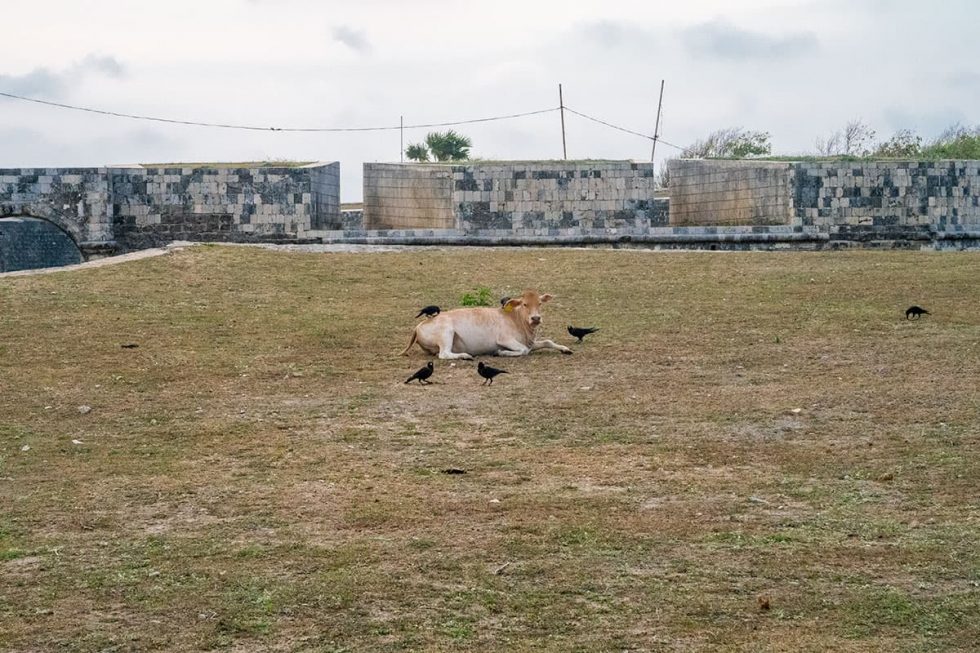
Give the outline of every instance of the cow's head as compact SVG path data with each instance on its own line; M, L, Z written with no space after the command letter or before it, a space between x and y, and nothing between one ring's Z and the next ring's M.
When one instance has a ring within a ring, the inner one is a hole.
M551 294L539 294L536 290L524 290L521 296L509 299L502 307L504 311L516 313L525 323L528 328L535 329L541 322L540 305L553 299Z

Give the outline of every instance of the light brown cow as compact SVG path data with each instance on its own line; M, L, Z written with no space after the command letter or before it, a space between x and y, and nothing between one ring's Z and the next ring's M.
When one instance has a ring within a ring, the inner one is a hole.
M565 354L572 354L571 350L550 340L535 338L535 333L541 322L540 305L553 299L551 294L540 295L536 290L525 290L520 297L513 298L498 308L464 308L447 311L418 324L408 345L401 355L406 355L416 342L425 351L442 359L470 359L479 355L522 356L538 349L555 349Z

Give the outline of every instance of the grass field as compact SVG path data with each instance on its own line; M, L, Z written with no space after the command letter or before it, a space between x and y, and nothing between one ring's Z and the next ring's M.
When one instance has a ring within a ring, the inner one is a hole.
M113 267L0 280L0 650L7 651L746 651L973 651L980 640L980 254L907 252L745 253L466 249L319 255L204 245ZM437 363L432 387L401 383L427 360L419 349L402 358L419 307L433 302L447 309L480 285L504 296L530 285L557 297L545 307L542 334L574 348L573 357L550 352L492 362L511 372L484 388L472 362ZM581 346L563 332L568 323L602 327ZM902 311L915 302L934 313L909 323Z

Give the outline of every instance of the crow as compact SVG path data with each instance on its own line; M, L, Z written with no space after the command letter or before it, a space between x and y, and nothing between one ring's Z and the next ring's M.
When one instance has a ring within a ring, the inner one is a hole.
M507 373L506 371L486 365L481 361L478 365L477 370L480 376L486 379L482 385L492 385L493 379L496 376L503 373Z
M416 318L420 317L424 315L428 318L433 317L439 314L442 310L437 306L433 305L429 305L421 309L419 313L415 316Z
M595 332L599 330L598 328L583 328L568 326L567 329L568 333L574 337L578 338L578 342L581 343L583 342L583 338L587 335Z
M432 376L434 369L434 364L430 360L426 366L421 368L412 375L409 379L405 381L405 385L409 383L413 380L418 379L420 384L424 385L429 383L425 380Z
M917 319L923 314L930 314L930 312L923 308L915 305L913 305L905 311L906 319L912 319L913 317Z

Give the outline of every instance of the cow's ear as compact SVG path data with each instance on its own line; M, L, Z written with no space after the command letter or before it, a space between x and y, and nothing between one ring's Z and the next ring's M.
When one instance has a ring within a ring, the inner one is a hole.
M502 308L506 312L510 312L522 305L523 300L519 298L514 298L505 303Z
M540 302L545 303L549 301L553 298L553 295L549 294L542 294L544 295L540 295Z

